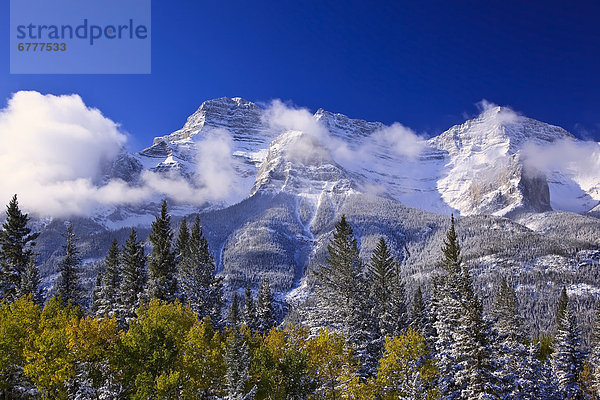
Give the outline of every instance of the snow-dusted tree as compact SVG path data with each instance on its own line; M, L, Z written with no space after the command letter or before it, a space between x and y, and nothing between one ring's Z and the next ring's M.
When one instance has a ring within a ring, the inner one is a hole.
M496 358L498 362L498 376L501 380L506 394L513 398L520 398L527 395L524 391L528 391L532 389L532 382L525 382L523 376L524 371L529 368L527 361L528 353L525 343L525 334L523 331L523 323L517 309L517 298L513 287L508 284L506 278L503 278L497 293L493 313L495 320L495 327L497 334L497 340L498 354Z
M558 319L557 330L554 342L554 352L552 355L552 365L557 378L559 388L563 395L563 399L583 399L583 392L579 380L579 375L582 371L584 356L581 350L581 335L579 330L571 307L567 295L565 303L561 294L561 307L564 303L564 307L557 314Z
M227 311L227 317L226 315L227 324L232 327L238 327L241 321L240 315L240 311L239 298L237 292L234 292L231 303Z
M370 293L374 306L372 310L378 321L379 332L381 337L398 335L407 325L407 315L404 286L399 276L398 263L393 257L384 238L381 237L372 255L369 263L367 264L370 282Z
M489 324L484 320L481 303L473 290L471 277L468 271L462 264L461 250L452 215L451 225L446 235L442 249L443 256L440 265L445 272L436 279L434 287L434 302L436 338L435 347L440 375L439 387L442 398L452 399L457 398L470 399L493 398L496 391L496 380L493 373L494 366L491 359L492 355L488 339L491 334Z
M430 313L430 305L425 300L420 286L418 286L413 297L413 299L410 316L410 326L424 337L429 344L433 343L435 334L433 327L433 322Z
M555 322L558 329L564 320L564 316L569 305L569 301L567 291L565 286L562 286L561 293L557 305L555 315Z
M76 246L77 239L73 231L72 224L69 224L65 235L66 243L63 247L64 251L64 255L58 266L60 274L56 284L56 288L57 296L66 304L70 301L74 304L84 307L84 298L83 291L80 285L79 278L79 272L81 261L78 250Z
M15 194L7 206L7 217L0 231L0 294L6 301L11 302L25 293L25 289L21 288L23 275L30 264L30 260L33 256L32 248L35 244L35 240L39 234L37 233L31 233L31 229L27 227L29 219L28 215L22 213L18 206L17 194Z
M92 294L92 299L90 311L93 316L97 315L98 308L99 308L101 299L100 295L102 288L102 278L103 272L101 267L98 267L96 275L96 280L94 288Z
M252 332L256 332L257 326L257 319L255 306L250 287L249 283L246 287L245 292L244 303L242 313L242 318L243 322L248 328Z
M353 348L360 363L359 373L363 378L374 373L381 350L377 320L371 311L373 307L372 299L369 293L369 284L363 273L363 265L359 257L359 252L356 237L343 214L340 221L336 223L333 238L327 247L328 255L326 262L314 273L317 280L316 293L320 311L325 316L324 320L340 328L348 342Z
M119 310L118 314L121 326L128 324L130 320L136 316L135 311L139 304L145 290L147 277L145 267L146 261L143 244L137 240L136 230L132 228L130 234L121 251L121 263L122 267L121 272L122 274L119 291L118 306Z
M592 389L598 398L600 398L600 303L597 308L594 324L591 336L591 349L589 357L589 363L592 369Z
M264 334L268 332L271 328L275 326L276 322L275 314L273 304L273 295L271 291L268 279L265 278L262 283L258 294L256 312L256 324L257 332Z
M214 324L219 325L221 320L222 304L222 284L220 278L215 276L216 265L209 251L208 243L201 230L199 218L197 216L191 229L191 233L188 233L185 217L181 225L177 242L179 273L179 280L185 300L201 320L208 315Z
M238 328L234 327L227 336L225 352L224 358L227 366L225 379L226 379L227 400L240 400L251 399L253 390L247 392L246 388L249 377L250 356L248 344L244 340L243 336Z
M97 303L96 315L109 318L116 315L119 308L120 282L121 280L121 269L119 249L116 239L111 244L107 256L103 262L103 271L100 290L98 294Z
M37 304L42 304L43 302L42 294L39 287L40 281L39 269L35 264L35 257L31 255L28 263L26 268L21 277L21 283L19 291L19 296L24 296L31 295L33 301Z
M148 269L149 273L148 282L148 296L151 298L156 298L163 301L172 302L177 299L177 272L175 260L175 253L172 249L171 243L173 234L171 228L171 218L167 210L167 203L165 199L162 204L160 216L152 223L152 230L148 238L152 244L153 248L148 260Z

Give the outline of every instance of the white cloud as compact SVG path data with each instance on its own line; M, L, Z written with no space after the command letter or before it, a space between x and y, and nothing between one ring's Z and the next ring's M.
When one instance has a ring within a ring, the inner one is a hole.
M179 176L167 176L145 170L136 186L118 179L100 183L102 165L110 161L122 150L127 138L116 123L102 115L99 110L87 107L78 95L55 96L23 91L14 94L8 101L8 106L0 111L0 167L3 177L0 181L0 198L7 202L14 193L18 194L20 203L25 210L44 216L90 215L99 205L136 204L166 195L178 202L200 205L208 201L225 200L239 189L235 181L235 164L231 156L231 137L227 131L221 130L210 132L197 145L197 169L191 183Z

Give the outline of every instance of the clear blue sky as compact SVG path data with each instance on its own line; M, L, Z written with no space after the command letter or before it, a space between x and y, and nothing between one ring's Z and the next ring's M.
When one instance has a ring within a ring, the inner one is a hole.
M238 1L152 0L152 75L10 75L8 55L8 1L2 1L2 35L5 39L0 42L0 97L4 100L15 90L32 90L55 94L79 93L88 105L96 107L135 136L138 148L148 146L152 137L168 133L181 127L187 117L206 99L224 96L240 96L252 101L267 101L277 97L314 110L320 107L354 117L385 122L399 121L420 133L435 134L476 113L475 103L482 99L510 106L530 117L562 126L578 135L600 139L600 2L534 1L436 1L424 2L358 1Z

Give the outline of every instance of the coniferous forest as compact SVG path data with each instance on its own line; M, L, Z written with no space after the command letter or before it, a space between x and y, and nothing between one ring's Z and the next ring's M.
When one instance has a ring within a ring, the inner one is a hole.
M597 316L589 345L585 345L566 288L556 305L554 332L537 337L526 331L514 288L504 279L495 289L493 313L485 313L468 267L463 263L461 246L452 216L440 248L437 272L427 284L408 294L400 272L401 266L382 237L368 261L360 258L358 241L349 222L341 215L327 248L327 260L312 272L314 302L306 309L294 310L295 318L282 318L268 280L264 280L255 294L248 285L243 294L228 293L211 254L200 219L183 220L175 233L165 201L151 228L149 253L133 228L124 244L114 240L99 269L93 294L84 292L79 275L82 263L73 226L67 226L53 297L43 299L35 249L36 234L29 226L29 216L21 212L15 195L8 205L0 234L1 293L0 320L0 390L3 398L78 399L502 399L600 399L600 309Z

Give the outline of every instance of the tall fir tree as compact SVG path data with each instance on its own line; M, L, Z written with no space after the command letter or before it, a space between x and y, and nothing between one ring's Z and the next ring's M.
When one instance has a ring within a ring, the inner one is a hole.
M227 336L224 357L226 365L226 376L225 374L226 386L227 400L238 400L251 399L253 389L247 392L246 387L250 377L250 363L251 359L249 351L249 347L238 327L233 327Z
M567 291L565 286L563 286L557 304L555 315L555 322L558 328L564 320L564 316L568 307L569 301Z
M40 284L40 276L38 267L35 264L35 258L33 254L29 257L29 261L27 266L21 277L21 281L19 293L20 296L26 296L30 295L35 303L40 305L43 303L43 299L41 291L39 286Z
M273 298L268 279L264 279L261 285L257 299L256 318L257 332L263 334L267 333L270 329L276 325L276 321L274 309Z
M237 292L234 292L231 303L227 311L227 317L226 315L227 324L232 327L236 327L240 325L241 320L240 311L239 298Z
M413 297L413 299L410 316L410 326L424 337L429 344L433 343L435 334L433 327L433 322L430 313L430 306L423 297L421 286L418 286Z
M84 307L84 294L79 279L79 272L81 265L81 259L76 245L77 239L73 231L72 224L69 224L65 235L66 243L63 247L64 251L64 255L58 266L60 273L57 283L57 296L66 304L70 302L81 307Z
M552 364L558 382L558 386L565 400L576 400L584 398L579 376L583 368L584 355L581 349L581 334L579 330L565 289L564 293L566 297L561 296L557 310L557 330L554 342L554 352L552 355Z
M256 310L250 286L250 284L247 284L245 291L243 311L242 312L242 319L244 323L251 332L255 333L257 329L257 321Z
M488 340L492 333L488 322L483 318L482 305L473 290L471 277L468 271L462 264L461 249L455 227L453 215L442 248L442 258L440 265L445 272L434 281L434 302L436 339L435 346L437 363L440 370L439 388L442 398L452 399L457 398L470 399L493 398L497 393L498 383L494 374L494 365L492 359L492 350Z
M97 270L96 276L96 280L92 295L91 311L91 315L97 315L100 306L101 296L100 294L102 290L102 274L103 276L102 265Z
M596 397L600 398L600 302L597 307L593 326L591 336L591 349L589 357L589 363L592 368L592 389L596 395Z
M31 229L27 225L29 221L29 216L22 213L18 206L17 194L15 194L7 206L7 217L0 232L0 294L6 301L11 302L15 300L26 292L21 286L23 281L23 275L30 264L30 260L33 256L33 252L32 248L35 244L35 240L39 234L37 233L31 233Z
M374 373L381 350L381 344L377 320L371 311L373 307L372 298L369 294L369 285L364 272L363 264L359 256L358 244L353 231L343 214L341 218L335 226L333 237L327 247L328 255L325 262L314 275L317 281L316 293L321 315L325 315L325 320L330 324L339 327L348 343L353 349L360 363L358 374L362 379Z
M516 292L508 283L504 277L497 292L494 307L493 314L495 318L495 327L497 335L498 354L496 358L498 362L498 375L504 386L504 392L513 398L520 398L531 394L526 392L531 390L536 382L526 382L523 377L523 371L529 368L528 361L528 350L525 344L526 338L523 328L523 322L518 312Z
M109 318L117 315L117 311L119 308L120 286L121 278L121 271L120 254L118 244L115 238L111 244L107 256L103 262L104 267L102 276L100 293L98 295L96 315Z
M118 302L118 318L122 326L128 324L135 316L135 310L140 304L145 292L147 279L146 268L146 259L143 244L138 241L136 231L132 228L129 236L122 248L121 253L122 275L120 283Z
M148 260L148 297L164 301L171 302L176 300L178 295L177 272L174 252L171 245L173 234L171 228L171 218L167 210L167 202L164 200L161 207L161 213L152 224L152 228L149 239L153 247Z
M214 325L220 325L223 303L222 283L220 278L215 276L216 268L213 257L210 253L208 243L201 229L199 217L197 215L190 232L188 233L186 219L182 221L177 242L178 256L179 281L185 300L200 319L209 316Z
M370 279L370 293L374 306L372 311L378 320L379 333L382 338L386 336L397 336L407 325L407 315L405 300L404 286L400 280L398 263L393 257L384 238L381 237L373 253L370 261L367 265Z

